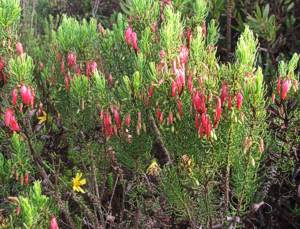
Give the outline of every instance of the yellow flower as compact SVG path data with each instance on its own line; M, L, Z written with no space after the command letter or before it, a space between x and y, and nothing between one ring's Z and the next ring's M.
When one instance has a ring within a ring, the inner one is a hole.
M37 118L39 120L38 124L42 124L47 121L48 116L46 112L44 111L42 111L42 115Z
M155 161L157 160L153 160L147 169L146 173L151 176L158 176L159 174L161 169L160 168L157 162Z
M86 184L86 179L81 179L82 175L82 173L77 173L75 177L75 178L72 179L73 187L73 191L78 192L85 193L85 191L80 187Z

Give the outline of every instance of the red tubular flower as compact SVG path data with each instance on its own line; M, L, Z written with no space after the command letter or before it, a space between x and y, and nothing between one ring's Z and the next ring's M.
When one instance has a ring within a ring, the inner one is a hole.
M90 62L87 62L86 65L86 75L89 80L91 72L91 67Z
M18 56L19 54L19 56L23 54L24 52L22 43L18 42L16 44L16 52Z
M24 178L24 182L26 186L27 185L29 184L29 175L26 171Z
M154 91L154 87L153 83L152 83L149 88L148 91L148 96L151 98L153 95Z
M183 90L184 85L183 82L182 77L178 76L176 79L176 83L178 95L180 96Z
M197 92L195 92L193 97L192 100L193 106L195 110L195 111L200 112L201 101L200 98L198 90Z
M122 126L121 122L122 124L119 112L117 109L114 109L113 111L115 123L116 123L117 129L121 129L121 124Z
M162 113L159 106L158 108L157 106L156 111L156 116L157 120L160 120L161 118Z
M291 87L291 80L287 79L282 81L281 95L281 99L284 100L286 99L287 94L289 91Z
M52 216L50 223L50 229L59 229L58 224L56 218L57 217Z
M180 59L180 63L184 65L188 62L189 50L187 47L183 46L181 46L180 51L179 57Z
M281 94L281 79L279 76L277 83L277 90L279 97Z
M18 91L15 87L15 89L13 89L12 94L12 104L15 105L17 104L17 101Z
M159 118L160 125L161 123L162 125L164 118L164 113L162 112Z
M218 96L217 100L216 107L214 115L214 128L216 128L217 127L221 117L222 108L221 104L221 100Z
M129 113L128 113L125 118L125 124L129 129L130 126L131 118Z
M75 53L69 52L67 56L67 61L68 67L72 67L72 66L76 65L76 55L74 54Z
M103 121L104 133L106 137L111 137L113 134L113 129L111 119L111 115L108 113L104 113L103 116Z
M177 85L175 81L173 79L172 82L172 97L175 97L176 95Z
M205 113L206 111L206 99L204 94L200 94L199 92L196 92L194 95L192 100L194 109L198 112L201 113Z
M237 101L237 109L240 110L242 105L243 99L243 95L239 92L236 97Z
M188 89L191 94L192 94L193 88L193 79L192 75L189 75L187 85L188 85Z
M138 44L137 34L134 32L133 31L131 37L132 41L132 45L136 53L139 51Z
M20 131L20 129L19 125L16 120L14 114L13 110L11 108L7 108L5 114L4 123L5 121L5 126L9 127L12 131Z
M177 108L180 116L182 117L183 115L182 103L180 99L178 99L177 102Z
M226 83L223 83L221 90L221 105L223 106L224 103L228 97L228 87Z
M172 125L174 121L173 113L171 111L169 112L168 121L168 125Z
M132 42L132 35L133 31L131 27L130 26L126 29L125 34L125 40L129 48L131 46Z
M212 127L211 122L208 115L204 113L202 113L201 118L201 122L199 130L200 139L201 138L202 138L205 134L208 139L211 135Z

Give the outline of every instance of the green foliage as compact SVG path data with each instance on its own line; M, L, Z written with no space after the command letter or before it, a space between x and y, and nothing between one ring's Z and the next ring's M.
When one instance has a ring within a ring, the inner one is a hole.
M7 28L12 26L16 24L18 21L20 17L21 9L19 4L19 0L1 0L0 3L0 31L2 30L6 30Z
M31 85L33 81L33 74L34 66L33 61L31 57L25 54L22 55L14 58L13 58L9 61L10 69L10 73L12 81L11 80L11 85L19 85L24 84Z
M61 50L65 53L72 51L83 54L84 57L87 58L91 55L93 55L93 51L95 48L95 42L98 36L97 27L97 22L93 19L88 22L84 19L81 24L75 19L64 15L60 26L57 33L57 39Z
M167 60L171 60L174 59L178 52L178 48L179 48L181 43L182 43L181 39L181 35L183 31L181 20L181 16L180 12L174 12L174 11L171 6L167 6L164 10L165 21L163 22L162 27L160 31L161 46L163 50L165 50L167 58Z
M53 209L51 209L51 200L46 196L42 194L42 190L41 183L40 181L35 181L34 184L27 197L23 196L20 196L19 199L21 210L21 221L23 225L25 228L42 227L46 227L49 225L50 219L51 214L53 214Z
M236 52L236 62L237 66L239 66L241 74L248 73L246 72L250 73L253 71L253 67L256 57L257 48L258 42L255 38L253 32L248 28L250 27L246 26L242 36L241 37L238 42Z

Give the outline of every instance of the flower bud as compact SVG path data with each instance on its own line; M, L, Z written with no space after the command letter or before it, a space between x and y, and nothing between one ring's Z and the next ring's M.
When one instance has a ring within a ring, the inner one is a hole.
M22 55L24 52L22 43L18 42L16 44L16 52L18 56Z

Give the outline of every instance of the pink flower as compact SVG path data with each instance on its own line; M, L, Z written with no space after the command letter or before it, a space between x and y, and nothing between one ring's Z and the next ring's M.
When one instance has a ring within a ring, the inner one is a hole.
M53 216L51 219L50 225L50 229L59 229L58 224L56 219L57 218Z
M132 35L133 31L131 27L130 26L126 29L125 34L125 40L129 48L131 46L132 42Z
M221 90L221 104L222 106L228 97L228 87L226 83L223 83Z
M168 125L172 125L174 121L173 113L171 111L169 112L168 121Z
M185 65L188 61L189 51L189 49L187 47L183 46L180 48L180 52L179 56L181 64Z
M214 128L216 128L217 127L221 117L222 108L221 105L221 100L218 96L217 100L216 107L214 115Z
M4 121L6 126L9 127L11 121L14 116L14 113L12 109L11 108L7 108L5 112Z
M33 94L31 89L29 89L31 88L24 85L22 85L21 88L20 92L22 99L23 104L26 105L32 105L33 107L34 98L34 94Z
M193 88L193 79L192 75L189 75L187 83L189 92L192 94Z
M18 42L16 44L16 52L18 56L19 54L19 56L23 54L24 52L22 43Z
M281 95L281 99L284 100L286 99L287 94L289 91L291 87L291 80L287 79L285 80L283 80L282 83Z
M15 89L13 89L12 94L12 104L15 105L17 104L17 101L18 91L15 87Z
M236 100L237 98L237 109L240 110L242 105L243 99L243 95L239 92L237 95Z
M116 123L118 129L121 129L121 120L119 112L117 109L114 109L113 111L115 123Z
M132 45L136 53L139 51L138 45L137 40L138 42L137 35L134 31L132 34Z
M125 118L125 124L129 129L130 126L131 118L129 113L128 113Z
M125 40L129 48L132 46L137 54L138 50L139 52L138 43L137 34L134 32L133 31L131 27L130 26L126 29L125 34Z
M20 131L20 129L19 125L16 120L14 114L13 110L11 108L7 108L5 112L5 116L4 120L5 126L9 127L12 131Z
M72 67L72 66L76 65L76 55L74 54L75 53L69 52L67 56L67 61L68 67Z

